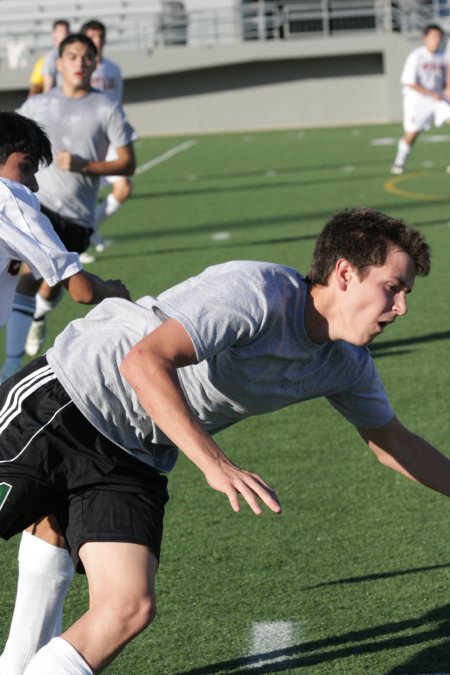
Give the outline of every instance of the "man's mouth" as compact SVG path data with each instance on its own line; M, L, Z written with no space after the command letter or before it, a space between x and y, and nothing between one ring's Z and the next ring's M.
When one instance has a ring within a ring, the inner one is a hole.
M378 322L378 324L379 327L381 332L383 332L383 331L386 327L392 323L394 322L392 321L382 321Z

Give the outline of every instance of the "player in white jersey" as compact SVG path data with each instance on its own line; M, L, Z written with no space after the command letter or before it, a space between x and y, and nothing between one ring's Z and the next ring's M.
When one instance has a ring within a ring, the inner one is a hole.
M26 262L36 279L45 279L50 286L62 283L75 301L90 304L113 294L128 298L128 293L120 282L104 282L94 275L83 272L77 253L67 251L48 219L40 210L39 201L34 194L39 189L35 174L40 163L52 164L51 145L44 131L33 121L14 112L0 112L0 127L2 131L0 140L0 326L5 323L11 310L21 262Z
M167 472L173 468L179 449L199 468L210 487L226 495L234 512L240 511L240 496L257 515L262 512L261 502L278 514L281 510L277 496L259 475L243 470L226 457L211 435L249 417L323 395L353 425L382 464L450 498L450 460L419 436L408 430L395 415L366 345L407 310L407 294L412 290L416 276L427 275L430 266L429 249L420 233L402 222L369 209L350 209L334 215L317 240L309 277L305 278L296 269L273 263L238 261L217 265L155 297L146 296L134 303L108 299L82 319L74 321L58 336L52 349L0 388L0 405L7 420L0 432L0 477L4 485L0 498L0 536L7 539L26 523L53 510L56 521L64 533L78 571L84 571L89 579L90 609L60 636L45 643L30 662L23 675L69 674L88 675L101 672L138 633L145 629L155 616L155 578L160 547ZM21 391L22 409L13 407L14 395ZM299 434L299 457L305 450Z
M103 52L106 40L106 26L100 21L94 19L84 23L81 27L80 32L88 36L94 43L97 49L96 67L91 77L91 86L95 89L102 91L112 100L121 104L123 99L123 80L120 68L117 64L104 56ZM112 190L102 202L96 207L95 230L90 242L97 252L103 252L109 244L110 240L104 240L101 236L99 230L100 223L106 218L116 213L132 192L132 185L128 176L102 176L101 185L112 185ZM95 262L95 257L86 252L81 255L81 260L85 263ZM108 150L107 159L116 159L116 149L111 145ZM133 140L137 139L135 134Z
M136 163L131 139L132 130L126 119L121 106L112 102L106 95L91 88L90 78L95 66L96 47L87 36L80 34L69 35L61 44L58 67L62 76L62 87L55 87L47 93L28 98L20 109L21 113L43 125L48 131L54 155L54 163L38 172L39 192L38 196L43 212L47 215L67 249L81 253L87 248L94 225L96 202L100 175L132 174ZM36 282L28 270L24 270L17 288L18 293L7 328L7 356L5 367L9 372L20 367L25 348L29 355L36 355L42 347L46 332L46 316L61 300L61 288L59 284L51 288L44 282ZM105 160L109 144L115 145L119 157L115 160Z
M403 118L404 134L398 144L397 153L390 173L400 174L404 172L407 159L420 132L429 129L433 123L439 127L446 123L450 123L450 106L447 96L447 58L441 48L443 32L439 25L431 24L424 29L423 36L423 45L413 50L409 55L405 63L401 78L401 82L403 86Z
M128 291L120 281L105 281L94 275L83 271L77 253L67 251L48 219L40 210L39 202L34 193L38 191L38 184L35 176L39 163L52 163L52 153L49 139L37 123L14 112L0 112L0 326L6 321L11 308L21 262L25 261L36 278L44 278L51 287L62 282L74 301L89 304L98 302L113 295L125 298L129 297ZM48 600L63 587L68 589L73 571L72 564L64 549L57 549L58 538L52 538L53 547L25 532L23 536L19 563L22 585L38 585ZM20 638L4 657L0 657L0 671L2 675L23 670L22 659L29 649L34 650L36 645L27 643L32 637L21 617ZM42 548L47 546L50 551L41 574L36 563ZM35 611L42 611L42 604L33 602L27 610L28 617L34 616L33 621L37 619ZM57 570L55 579L47 574L47 565ZM38 555L32 544L27 546L29 539L37 545ZM25 549L31 553L24 560ZM3 373L3 379L7 379L8 373Z

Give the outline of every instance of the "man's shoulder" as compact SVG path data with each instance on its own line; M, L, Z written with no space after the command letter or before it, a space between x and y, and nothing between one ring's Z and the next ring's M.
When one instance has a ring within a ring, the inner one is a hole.
M106 57L102 57L102 64L103 64L111 71L116 71L120 76L121 72L121 69L118 63Z
M218 264L210 267L204 271L210 274L228 274L235 275L240 274L249 275L255 277L283 277L302 278L302 275L296 269L280 263L264 261L248 260L232 260L227 262Z

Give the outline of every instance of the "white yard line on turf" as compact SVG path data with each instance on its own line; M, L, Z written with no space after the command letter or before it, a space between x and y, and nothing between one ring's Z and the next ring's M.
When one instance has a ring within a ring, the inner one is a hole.
M140 174L167 160L180 153L193 147L197 142L194 138L193 140L187 141L167 151L161 155L143 164L136 169L135 174L136 175Z
M294 626L293 622L287 621L277 621L273 622L261 622L253 623L250 650L249 656L260 657L251 665L247 665L246 668L256 668L268 664L279 662L289 658L288 654L280 654L283 650L287 650L292 644L294 636ZM268 658L264 658L264 654L268 654L271 652L279 652L276 657Z

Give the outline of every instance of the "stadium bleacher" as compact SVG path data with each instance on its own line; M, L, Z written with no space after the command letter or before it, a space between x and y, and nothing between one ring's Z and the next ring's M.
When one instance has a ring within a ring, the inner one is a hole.
M5 59L10 45L21 45L25 54L31 57L51 47L51 24L57 18L67 18L75 30L86 20L94 16L108 23L108 42L110 46L139 51L187 43L189 39L188 27L194 23L204 26L204 43L211 44L226 32L228 40L297 39L312 36L361 31L415 31L427 21L439 20L445 28L450 14L450 0L236 0L235 8L226 15L219 0L212 0L209 10L186 11L187 2L168 0L96 0L95 8L90 0L6 0L0 0L0 59ZM202 21L202 11L206 18Z

